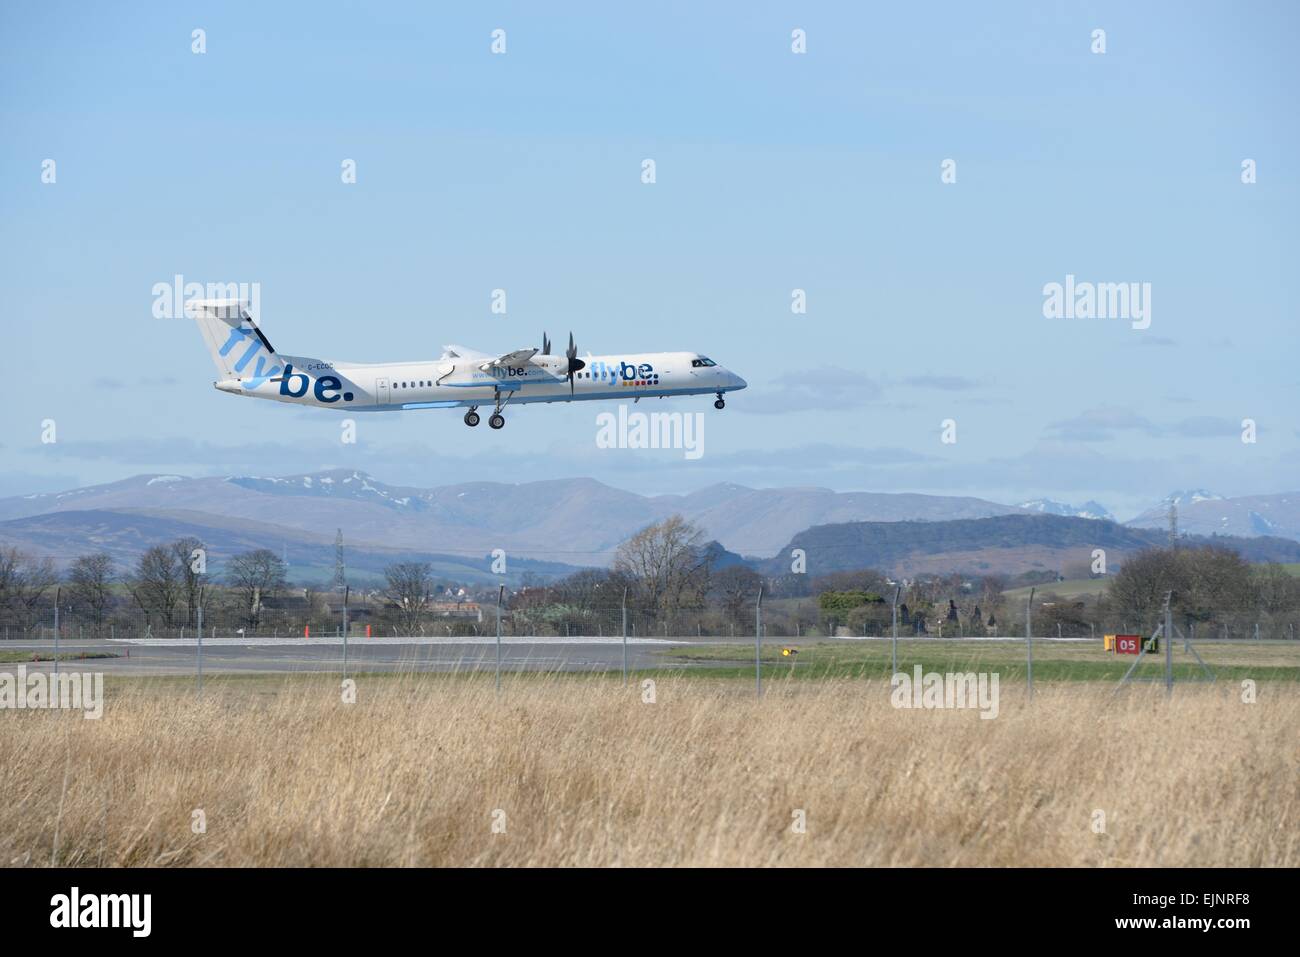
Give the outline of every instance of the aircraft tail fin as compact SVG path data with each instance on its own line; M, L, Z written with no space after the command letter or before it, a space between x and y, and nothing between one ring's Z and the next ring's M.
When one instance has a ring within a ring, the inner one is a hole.
M185 302L186 313L196 321L221 379L226 380L261 379L277 373L284 366L270 343L252 318L247 301L235 299L198 299Z

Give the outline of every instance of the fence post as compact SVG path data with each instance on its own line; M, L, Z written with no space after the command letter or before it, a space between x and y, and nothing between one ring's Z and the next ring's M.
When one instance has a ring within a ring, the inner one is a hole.
M1172 591L1166 594L1164 613L1164 631L1163 635L1166 645L1165 661L1166 669L1166 683L1167 695L1172 695L1173 684L1172 661L1172 640L1173 634L1171 604Z
M626 605L627 589L625 586L623 593L621 604L622 620L622 660L623 682L626 686L628 679L628 650L627 646L628 628L627 609Z
M201 696L202 688L202 645L203 623L203 586L200 584L199 593L199 604L196 610L197 618L196 626L197 649L196 653L197 659L197 691Z
M343 618L345 625L343 632L343 677L346 682L347 678L348 656L348 635L346 626L347 614L347 607L349 595L349 588L345 585Z
M500 691L501 636L502 632L501 625L501 605L504 588L502 584L499 589L496 607L496 688L498 695Z
M761 674L761 646L762 624L762 608L763 586L759 587L756 605L756 634L755 638L756 692L760 697L762 693Z
M57 676L59 672L59 646L60 634L59 607L61 599L61 589L56 588L56 598L54 612L55 645L54 664L54 674Z
M1031 591L1027 602L1026 625L1027 663L1027 674L1028 696L1031 701L1033 696L1033 678L1032 669L1033 665L1032 652L1032 604L1035 588L1031 587Z
M891 614L892 620L892 665L891 678L898 673L897 656L898 625L897 620L897 606L898 600L902 587L897 585L893 601Z

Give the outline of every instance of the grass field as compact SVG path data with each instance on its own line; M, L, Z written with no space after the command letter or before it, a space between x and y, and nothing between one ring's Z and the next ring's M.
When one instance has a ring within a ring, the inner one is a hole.
M891 672L891 642L878 640L821 639L802 642L791 639L783 645L764 644L762 660L765 675L774 678L786 676L807 679L844 678L888 678ZM1027 669L1027 650L1024 641L1002 641L899 639L899 668L908 672L918 663L927 671L999 671L1003 681L1024 681ZM1194 647L1219 681L1300 681L1300 643L1197 641ZM1118 682L1133 663L1135 656L1104 653L1100 641L1067 642L1034 640L1034 681L1079 681ZM665 653L665 662L722 663L725 669L694 672L714 676L754 676L754 648L741 644L679 646ZM1176 642L1172 651L1175 680L1199 679L1205 675L1195 657ZM1164 646L1144 656L1134 677L1158 678L1164 675ZM782 647L797 650L797 655L783 657Z
M975 711L894 709L885 679L771 680L761 700L745 682L665 675L655 679L654 702L646 703L640 674L630 688L610 677L508 676L498 696L490 677L358 676L356 703L343 704L337 677L213 677L199 700L189 680L126 678L113 682L102 720L49 710L0 712L0 860L9 865L925 865L1294 866L1300 863L1296 729L1300 724L1300 697L1291 683L1262 683L1256 704L1245 704L1234 684L1180 686L1170 701L1158 687L1140 686L1116 695L1109 684L1045 683L1030 705L1021 686L1004 678L998 718L983 721ZM807 832L791 829L802 810Z
M1012 603L1022 602L1028 598L1032 587L1036 597L1041 598L1049 594L1053 594L1061 598L1072 599L1097 596L1105 593L1109 584L1109 578L1086 578L1084 579L1069 579L1062 581L1010 589L1003 593L1005 600Z
M39 652L27 651L0 651L0 663L14 663L18 664L34 662L71 661L113 658L122 657L116 652L63 652L56 654L44 651Z

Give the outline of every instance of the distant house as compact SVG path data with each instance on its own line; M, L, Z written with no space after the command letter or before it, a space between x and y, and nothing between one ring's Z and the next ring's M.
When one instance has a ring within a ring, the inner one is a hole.
M448 618L454 618L467 620L471 619L481 622L483 619L481 606L477 602L469 601L433 601L430 606L431 615Z

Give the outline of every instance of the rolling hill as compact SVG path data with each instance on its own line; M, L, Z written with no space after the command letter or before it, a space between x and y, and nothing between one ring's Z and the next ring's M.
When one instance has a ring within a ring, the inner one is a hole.
M133 515L139 523L150 517L197 523L196 513L204 513L203 524L232 536L257 537L258 526L268 527L264 538L279 542L293 531L293 540L333 542L335 530L342 528L346 541L399 552L418 551L479 557L501 547L509 554L575 565L607 565L620 543L640 529L677 512L704 528L705 535L734 553L771 556L795 534L812 525L849 521L933 520L982 517L1016 511L1012 508L979 499L905 494L841 493L819 488L754 489L722 483L685 495L640 496L586 478L518 483L479 482L423 489L388 485L361 471L338 470L285 477L232 477L190 478L154 474L63 492L0 499L0 542L38 544L43 554L76 555L82 547L72 524L62 526L71 536L61 541L52 526L37 536L34 527L12 524L17 520L70 511L109 511Z
M327 582L334 576L335 537L264 522L244 529L204 512L182 510L86 509L53 512L0 523L0 544L16 546L27 553L52 556L62 564L78 555L104 551L122 568L130 567L146 548L191 536L203 542L208 549L210 570L219 576L226 561L234 555L257 548L269 548L286 559L290 581L301 584ZM428 561L437 575L465 583L494 583L502 577L491 573L491 554L443 553L432 550L389 548L367 543L346 543L345 556L350 581L357 583L380 580L385 566L398 561ZM573 565L520 557L507 559L505 580L514 586L527 574L556 578L577 570Z
M804 549L809 575L871 567L900 577L957 571L970 574L1017 574L1029 571L1051 571L1091 561L1093 548L1105 549L1109 570L1119 567L1125 557L1148 547L1166 545L1167 535L1162 531L1133 528L1108 521L1049 515L1008 515L989 518L941 522L851 523L816 526L796 535L777 557L760 564L760 570L773 575L789 573L794 548ZM1300 556L1300 542L1282 538L1214 536L1190 536L1187 545L1211 544L1234 549L1251 561L1293 562Z
M125 565L150 545L192 535L209 544L216 565L237 552L262 546L286 554L294 579L315 582L331 575L336 530L343 529L349 568L375 575L394 560L431 560L440 574L470 582L491 580L489 555L497 548L506 550L510 580L529 570L544 576L610 563L619 544L641 528L677 513L696 523L727 559L777 573L788 569L791 548L805 549L810 573L873 566L902 575L959 570L975 573L1057 570L1089 560L1092 548L1106 548L1111 564L1139 549L1165 543L1167 515L1152 510L1152 527L1049 513L1056 503L1032 502L1033 512L974 498L912 494L840 493L816 487L757 489L724 482L684 495L641 496L585 478L517 483L482 482L424 488L391 486L361 471L338 470L281 477L242 476L191 478L154 474L62 492L0 499L0 543L68 562L78 555L104 549ZM1289 528L1300 494L1224 500L1199 493L1184 495L1179 518L1185 531L1223 526L1218 519L1197 525L1198 509L1262 509L1272 516L1270 527ZM1249 533L1235 536L1191 536L1188 542L1213 541L1241 550L1254 560L1300 561L1300 542Z

